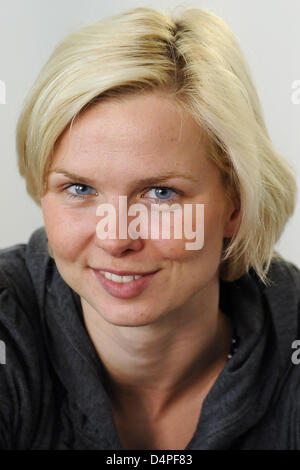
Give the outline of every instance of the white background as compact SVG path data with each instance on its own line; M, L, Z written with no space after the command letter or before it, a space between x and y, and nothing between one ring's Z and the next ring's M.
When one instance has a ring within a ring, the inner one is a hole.
M292 164L296 171L298 184L300 188L300 144L299 140L300 104L293 104L291 99L293 91L292 83L300 79L300 0L203 0L183 2L167 0L150 1L110 0L110 2L99 0L0 0L0 79L6 83L6 104L0 104L0 160L1 182L0 205L1 216L0 235L0 249L13 244L26 242L33 230L44 224L41 211L26 193L24 180L18 174L16 161L15 138L16 123L25 97L43 65L47 60L57 42L73 30L84 24L136 7L152 7L164 12L169 7L197 7L207 9L221 16L229 25L237 37L248 62L261 100L268 129L275 146ZM299 245L300 221L300 208L298 202L295 214L288 224L277 248L283 256L300 267L300 249Z

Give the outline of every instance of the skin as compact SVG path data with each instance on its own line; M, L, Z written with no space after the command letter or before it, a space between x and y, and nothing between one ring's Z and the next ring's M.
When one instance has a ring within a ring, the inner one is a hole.
M56 143L48 181L48 188L41 201L46 230L58 269L65 282L80 295L86 328L106 370L106 387L112 402L116 423L125 447L145 445L137 439L146 423L150 432L143 439L157 448L167 444L168 430L179 423L183 430L175 444L180 449L188 442L196 426L204 399L225 364L231 341L232 327L227 317L219 311L219 269L223 238L232 237L239 228L240 215L235 198L226 196L219 169L207 156L207 140L205 134L189 114L180 107L170 95L155 91L100 103L84 111L74 122L71 132L67 129ZM204 246L201 250L187 251L184 246L187 240L115 239L100 240L96 234L97 217L96 208L102 202L114 204L117 209L118 195L128 195L128 205L142 201L149 209L152 203L159 203L152 187L170 185L181 192L170 201L180 203L205 203ZM142 293L130 299L115 298L103 289L90 267L99 268L147 272L160 269L158 274ZM70 184L86 182L56 173L60 168L92 180L90 192L83 200L72 199L67 195L71 191L76 194L74 187L67 189ZM156 178L170 171L192 176L193 180L173 177L148 187L142 180L145 176Z

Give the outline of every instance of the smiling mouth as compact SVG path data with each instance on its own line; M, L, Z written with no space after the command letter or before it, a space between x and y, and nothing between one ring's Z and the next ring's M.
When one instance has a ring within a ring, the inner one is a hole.
M122 275L114 273L110 271L98 270L92 269L92 270L102 286L108 293L114 297L121 299L129 299L135 297L143 292L152 281L160 270L144 273L136 273L129 275L127 271L125 275L122 271Z
M158 270L149 272L141 273L126 271L119 271L117 275L117 271L107 271L99 269L98 268L97 272L102 274L105 278L111 281L118 283L128 283L141 278L157 272Z

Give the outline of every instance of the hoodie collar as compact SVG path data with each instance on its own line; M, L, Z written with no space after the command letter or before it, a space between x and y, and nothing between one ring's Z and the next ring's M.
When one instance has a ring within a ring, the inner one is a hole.
M228 448L231 442L252 427L263 415L268 405L270 396L290 360L292 342L297 336L297 310L299 299L290 271L285 263L272 263L268 274L273 284L267 287L261 283L253 270L233 282L220 281L220 309L230 317L240 339L238 350L222 370L203 403L200 419L195 433L186 449L217 449ZM44 316L46 336L51 360L61 382L67 391L70 419L80 427L80 432L95 448L110 449L118 449L122 448L115 426L110 401L104 389L101 362L92 344L84 324L79 296L63 281L47 251L47 240L44 230L40 229L29 242L27 250L27 264L36 284L41 282L41 274L36 267L37 263L42 264L47 287L43 294L38 293L40 306Z

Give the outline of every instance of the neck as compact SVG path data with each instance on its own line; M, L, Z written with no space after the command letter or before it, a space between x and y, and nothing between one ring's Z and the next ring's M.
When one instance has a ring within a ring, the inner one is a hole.
M172 312L171 320L165 317L154 324L136 327L119 326L108 323L85 300L81 299L86 327L104 367L106 374L106 385L111 397L127 397L150 400L163 407L168 401L196 383L208 384L224 366L230 349L232 330L229 320L218 308L218 294L213 303L208 306L202 303L202 309L198 299L182 311Z

